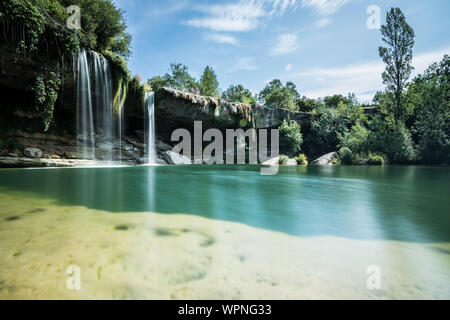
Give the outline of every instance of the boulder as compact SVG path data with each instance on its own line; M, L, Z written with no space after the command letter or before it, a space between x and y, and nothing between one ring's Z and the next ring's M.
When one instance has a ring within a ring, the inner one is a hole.
M294 159L292 159L290 158L285 165L290 166L295 166L297 165L297 161Z
M29 157L30 158L42 158L43 156L43 152L41 149L32 147L27 147L29 148L25 148L24 151L25 156Z
M329 153L324 155L315 160L310 163L312 165L332 165L334 160L338 158L338 153L336 152L331 152Z
M275 157L271 158L261 163L262 165L267 166L271 166L279 164L279 157Z
M170 164L179 165L188 164L192 164L191 160L187 157L183 155L176 153L172 151L166 151L162 153L162 156L165 161Z

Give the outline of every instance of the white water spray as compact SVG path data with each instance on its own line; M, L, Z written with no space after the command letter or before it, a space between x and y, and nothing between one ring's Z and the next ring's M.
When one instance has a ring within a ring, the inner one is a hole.
M145 105L146 111L145 116L146 114L145 121L145 138L144 136L146 151L145 149L146 157L146 164L156 164L157 160L156 145L155 129L154 94L153 92L147 92L145 96Z

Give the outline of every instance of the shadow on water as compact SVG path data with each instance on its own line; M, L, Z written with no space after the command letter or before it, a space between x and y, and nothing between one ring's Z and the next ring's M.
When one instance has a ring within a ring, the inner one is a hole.
M162 166L158 167L86 168L44 170L0 170L0 187L5 191L31 192L41 197L55 199L58 204L80 206L113 212L134 212L185 213L215 219L239 222L253 226L302 236L329 235L360 239L383 239L422 242L450 242L450 199L448 195L450 184L450 172L449 168L406 166L367 167L283 167L277 176L260 176L258 166Z

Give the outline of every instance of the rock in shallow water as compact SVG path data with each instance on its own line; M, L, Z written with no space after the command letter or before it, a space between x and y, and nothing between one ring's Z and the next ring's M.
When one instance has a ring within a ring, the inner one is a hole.
M166 151L162 153L162 155L165 161L167 161L167 163L177 165L188 164L192 164L191 160L187 157L180 154L176 153L172 151Z
M311 165L332 165L334 160L338 158L338 156L337 152L331 152L327 154L326 154L311 162Z
M32 147L29 147L24 149L24 153L27 157L32 158L41 158L43 155L43 151L41 149Z

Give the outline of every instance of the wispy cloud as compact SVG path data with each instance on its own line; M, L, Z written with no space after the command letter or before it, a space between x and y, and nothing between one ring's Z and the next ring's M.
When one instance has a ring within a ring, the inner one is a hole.
M204 34L204 39L210 41L222 44L228 44L236 46L239 45L239 41L233 36L217 33L210 33L205 35Z
M271 55L282 55L294 52L298 47L297 42L297 35L293 34L283 34L279 36L277 44L274 46L270 52Z
M296 81L298 87L302 88L308 97L317 98L337 93L346 94L350 92L354 92L360 101L368 102L372 100L374 93L378 90L383 90L383 85L381 79L381 74L384 70L385 66L381 61L374 61L363 64L325 69L321 68L308 70L303 72L295 73L290 73L286 75L287 79ZM450 48L424 53L416 55L413 59L413 65L415 69L413 76L423 72L432 62L441 60L444 54L450 52Z
M338 11L342 6L346 4L349 0L302 0L301 3L301 7L304 8L310 8L314 10L318 15L326 16L334 13Z
M257 70L258 68L254 61L255 60L251 57L244 57L237 59L237 60L233 68L230 69L230 72L241 71L246 71Z
M286 64L285 70L288 71L288 72L292 70L293 66L292 64L288 64L287 66Z
M332 23L331 19L327 18L326 18L319 20L316 24L316 25L318 28L322 28L327 26L331 24Z
M218 32L222 31L227 32L247 32L255 29L261 24L261 19L277 15L280 16L284 14L287 9L291 8L296 9L296 0L241 0L241 1L229 4L221 4L199 7L198 11L203 13L202 17L191 19L184 22L189 26L208 29Z

